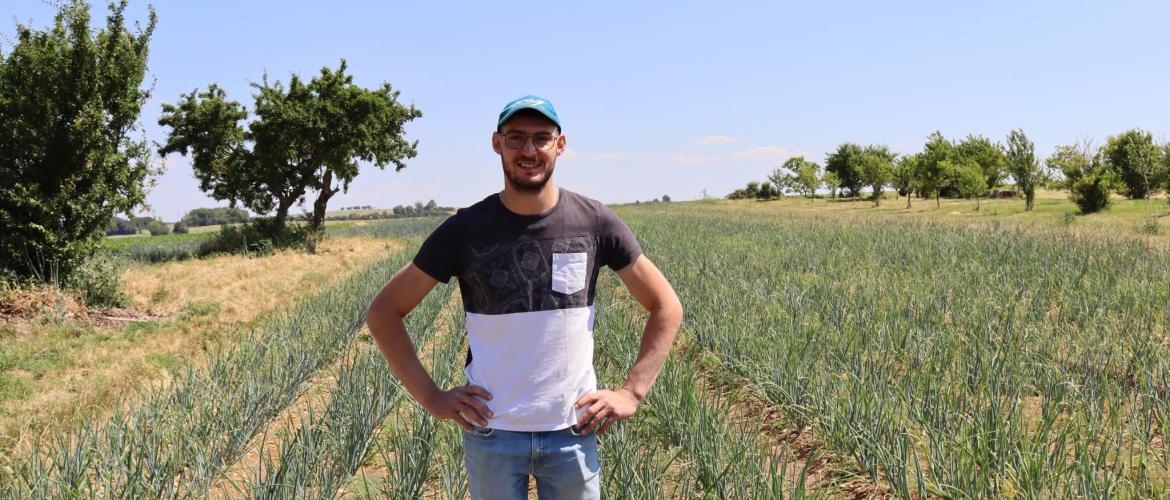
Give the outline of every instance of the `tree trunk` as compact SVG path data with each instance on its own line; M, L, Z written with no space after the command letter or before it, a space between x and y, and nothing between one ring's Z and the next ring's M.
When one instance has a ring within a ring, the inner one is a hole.
M1026 211L1030 211L1033 209L1034 203L1035 194L1034 189L1025 189L1026 205Z
M941 190L938 192L936 192L936 208L940 208L941 207L940 198L941 194Z
M274 228L277 232L281 232L285 228L289 209L290 209L293 203L295 203L297 197L293 196L288 196L290 197L280 199L274 219Z
M980 197L978 196L976 196L977 205L976 210L976 212L980 211Z
M315 231L320 231L324 229L324 223L328 200L335 194L338 190L331 187L332 179L333 175L331 169L326 169L323 180L322 186L314 203L314 208L312 224L311 228Z
M909 209L911 208L911 193L907 192L909 193L906 194L907 202L906 208Z

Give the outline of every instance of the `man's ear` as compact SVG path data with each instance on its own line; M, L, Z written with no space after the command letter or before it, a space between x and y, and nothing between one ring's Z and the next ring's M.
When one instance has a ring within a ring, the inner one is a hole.
M498 132L493 132L492 137L492 147L494 151L498 154L502 155L501 143L502 137Z
M567 147L567 142L565 134L559 134L557 140L557 155L558 157L566 151Z

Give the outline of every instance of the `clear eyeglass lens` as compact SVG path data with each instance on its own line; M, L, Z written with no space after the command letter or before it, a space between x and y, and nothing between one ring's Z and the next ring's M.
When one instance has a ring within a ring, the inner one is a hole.
M513 149L519 149L524 147L528 138L532 137L533 145L536 149L547 149L553 142L554 136L542 134L533 136L529 136L522 134L507 134L505 137L505 145Z

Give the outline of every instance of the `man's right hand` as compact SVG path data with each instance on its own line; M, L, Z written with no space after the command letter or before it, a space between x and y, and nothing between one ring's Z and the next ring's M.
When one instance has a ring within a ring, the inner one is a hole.
M467 430L471 430L472 423L481 427L487 427L488 419L492 417L492 413L480 399L491 400L491 394L481 387L472 385L456 386L446 391L439 391L425 403L424 407L436 418L453 420Z

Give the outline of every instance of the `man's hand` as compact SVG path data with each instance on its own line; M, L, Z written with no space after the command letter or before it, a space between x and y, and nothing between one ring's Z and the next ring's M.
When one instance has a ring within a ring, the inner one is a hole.
M488 419L492 417L492 413L483 402L478 399L491 400L491 394L481 387L472 385L465 385L438 392L423 405L436 418L453 420L467 430L471 431L471 422L481 427L487 427Z
M588 410L579 418L576 426L579 434L586 435L596 430L599 435L604 434L613 423L633 416L640 402L630 390L622 389L616 391L603 390L592 392L581 397L574 406L578 409L589 406ZM598 424L602 426L597 429Z

